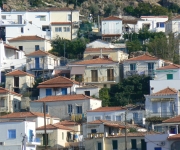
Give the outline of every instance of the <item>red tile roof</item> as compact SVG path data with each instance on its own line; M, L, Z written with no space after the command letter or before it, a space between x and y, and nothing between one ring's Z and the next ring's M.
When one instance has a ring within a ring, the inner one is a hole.
M4 44L4 47L8 49L18 50L20 49L17 49L17 48L7 44Z
M30 76L34 77L34 75L28 73L20 70L13 70L13 71L6 74L6 76L27 76L25 75Z
M0 94L8 94L10 92L10 94L15 95L21 97L22 97L22 95L14 92L12 91L8 91L10 90L0 87Z
M176 135L169 136L168 139L169 140L180 140L180 134L176 134Z
M112 60L113 59L101 58L95 58L97 59L85 60L73 63L74 64L82 65L95 64L109 64L118 63Z
M41 83L40 82L37 88L47 88L47 87L51 88L55 88L58 87L56 88L60 87L58 88L67 87L72 87L74 83L75 84L79 85L79 83L75 81L65 77L60 76L53 78L49 80L45 81Z
M49 130L57 129L68 130L73 131L73 130L67 127L56 123L57 124L50 124L46 125L46 129ZM36 130L44 130L45 127L43 126L36 128Z
M44 38L40 37L36 35L31 35L33 36L21 36L7 40L12 42L13 41L26 41L26 40L30 41L34 41L35 39L35 41L40 40L47 40Z
M51 25L60 25L63 24L61 25L67 24L65 25L70 24L72 23L70 22L51 22Z
M180 69L180 65L175 64L171 64L157 69L157 70L161 70L174 69Z
M49 55L57 58L58 57L54 55L45 51L39 50L33 52L25 55L28 56L33 57L40 56L45 56Z
M102 19L105 20L123 20L121 18L114 16L109 16L109 17Z
M1 119L5 119L8 118L6 119L13 118L19 118L34 117L44 117L44 114L39 112L13 112L15 113L11 113L0 117ZM50 115L46 114L46 117L50 117Z
M152 94L152 95L156 95L154 96L159 95L168 95L177 94L177 90L176 89L167 87L167 88L164 89Z
M179 15L177 17L176 15L173 19L172 17L172 20L180 20L180 15Z
M114 37L121 36L121 34L102 34L103 37Z
M77 122L76 122L69 120L65 120L57 123L55 124L65 125L63 126L68 126L81 125Z
M45 97L35 101L31 101L34 102L48 102L63 101L68 101L81 100L85 100L94 99L90 97L83 94L77 94L75 95L63 95L49 96Z
M96 109L92 110L87 111L89 112L104 112L113 111L126 110L126 109L120 106L118 107L100 107Z
M153 60L159 60L159 58L146 54L141 55L136 57L131 58L125 61L140 61Z
M173 117L169 119L163 121L163 123L176 123L180 122L180 115Z

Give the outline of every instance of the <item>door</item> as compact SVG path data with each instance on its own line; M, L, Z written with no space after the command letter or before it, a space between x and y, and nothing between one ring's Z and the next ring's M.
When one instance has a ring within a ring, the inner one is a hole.
M98 150L102 150L102 143L100 142L98 142Z
M35 60L35 68L40 68L39 59L39 57L36 57Z
M141 148L142 150L146 150L146 143L144 139L141 139Z
M67 95L67 88L62 88L61 91L62 91L62 95Z
M14 87L19 87L19 77L14 76Z
M98 71L96 70L91 70L91 76L92 80L91 78L92 82L98 82Z
M117 140L113 140L112 142L112 146L113 150L118 150L118 144Z
M43 134L43 145L45 145L45 142L47 146L48 144L48 135L47 133L45 137L45 134Z

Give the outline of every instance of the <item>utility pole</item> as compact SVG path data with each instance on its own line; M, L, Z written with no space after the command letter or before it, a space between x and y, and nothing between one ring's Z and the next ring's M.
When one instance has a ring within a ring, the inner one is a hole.
M64 66L65 64L65 53L66 43L64 41Z
M71 41L72 39L72 26L73 28L72 21L72 13L73 9L71 9Z
M43 102L43 106L44 120L44 131L45 135L44 137L45 139L44 138L45 144L45 150L47 149L47 140L46 127L46 107L45 102Z
M127 150L127 123L126 125L127 119L127 111L125 111L125 150Z

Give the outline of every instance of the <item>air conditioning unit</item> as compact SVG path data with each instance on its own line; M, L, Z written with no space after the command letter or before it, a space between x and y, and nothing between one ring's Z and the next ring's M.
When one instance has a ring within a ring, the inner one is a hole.
M5 142L0 142L0 145L5 145Z

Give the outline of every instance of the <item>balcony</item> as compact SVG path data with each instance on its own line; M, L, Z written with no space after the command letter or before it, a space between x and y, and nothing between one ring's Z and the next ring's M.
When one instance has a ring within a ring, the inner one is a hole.
M104 133L88 133L87 138L92 138L103 137L104 135Z
M54 65L52 64L44 64L42 63L36 64L33 62L28 63L26 66L28 71L29 70L43 70L44 67L45 71L47 69L54 69Z
M139 75L144 75L154 77L155 75L155 71L153 70L129 70L131 71L126 71L126 76Z
M23 20L13 19L2 19L1 22L2 27L4 25L25 25L26 23L25 19L23 22Z
M40 138L28 138L27 143L27 145L41 145L41 141Z
M132 70L130 71L126 71L126 75L128 76L137 75L138 73L138 71L136 70Z
M103 76L105 77L99 77L93 78L89 77L83 78L83 82L88 83L103 83L112 82L116 82L115 79L115 77L111 76L113 77L109 77Z
M150 112L152 113L148 113L146 117L155 117L153 116L160 117L165 117L169 118L175 116L173 112Z
M121 34L120 31L120 29L104 29L103 31L102 29L102 34Z

